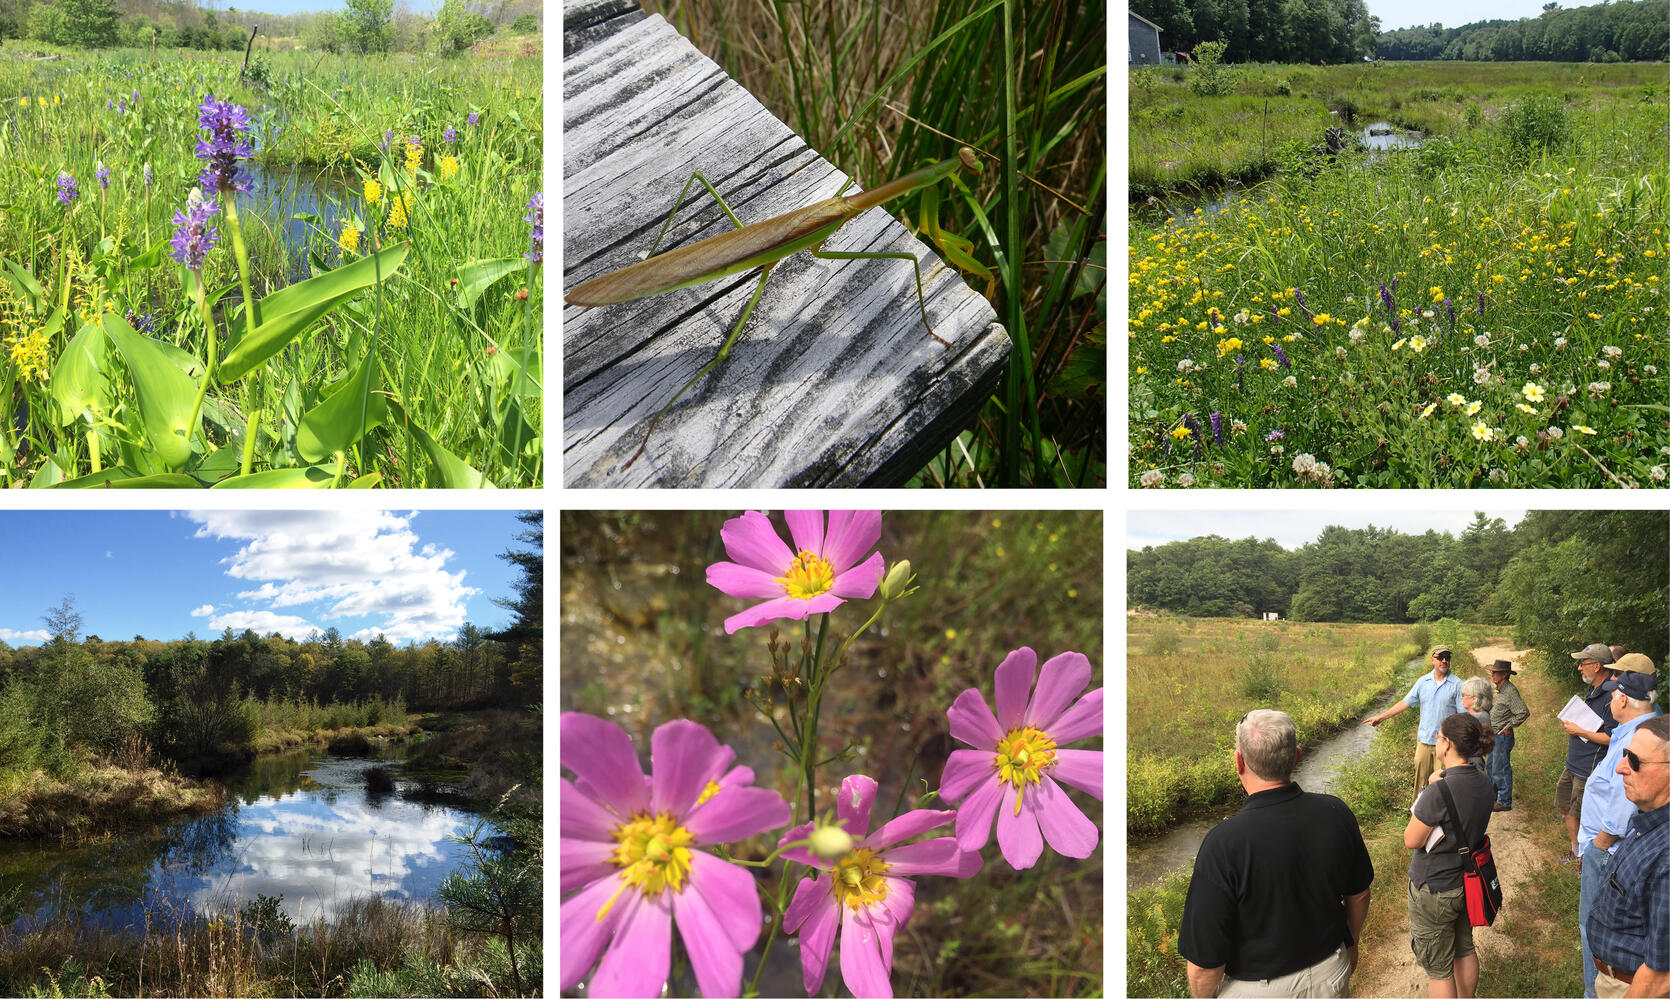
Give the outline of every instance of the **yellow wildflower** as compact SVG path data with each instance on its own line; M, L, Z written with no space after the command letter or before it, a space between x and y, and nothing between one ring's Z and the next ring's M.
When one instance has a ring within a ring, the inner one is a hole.
M359 244L360 230L353 222L343 221L339 242L341 249L346 253L353 253L357 252Z
M1182 440L1186 439L1192 435L1192 431L1189 427L1180 425L1171 431L1171 435L1178 440Z
M364 183L364 197L367 204L376 204L381 200L383 192L382 185L375 179L371 178L367 178Z
M440 161L439 165L440 175L443 180L452 178L458 174L459 166L457 159L452 156L445 156Z

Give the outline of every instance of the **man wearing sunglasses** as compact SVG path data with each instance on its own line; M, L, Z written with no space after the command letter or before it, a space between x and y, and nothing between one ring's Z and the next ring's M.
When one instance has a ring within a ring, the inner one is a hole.
M1611 733L1609 745L1584 786L1578 842L1582 858L1579 921L1586 998L1594 999L1596 973L1585 922L1599 893L1604 889L1610 858L1637 808L1625 797L1622 777L1616 768L1640 725L1660 713L1654 705L1656 692L1652 661L1643 654L1628 654L1613 666L1620 671L1608 707L1617 724Z
M1658 715L1641 722L1614 769L1622 776L1625 796L1639 808L1608 864L1606 875L1588 916L1587 934L1597 972L1595 988L1599 997L1670 996L1670 716Z
M1431 651L1432 672L1419 678L1405 697L1392 708L1364 720L1364 724L1374 727L1409 708L1419 706L1415 760L1415 792L1417 796L1425 787L1436 768L1435 746L1439 725L1450 715L1464 711L1460 695L1461 681L1450 672L1451 649L1440 644Z

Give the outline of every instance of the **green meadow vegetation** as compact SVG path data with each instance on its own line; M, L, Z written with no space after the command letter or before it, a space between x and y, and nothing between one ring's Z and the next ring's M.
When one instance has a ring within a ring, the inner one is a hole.
M472 58L254 51L245 70L241 54L134 49L90 51L37 44L0 50L0 346L0 398L16 416L0 428L0 486L327 487L538 487L543 479L541 380L542 68L537 46ZM178 257L191 191L202 184L198 142L216 138L199 123L211 98L246 111L250 129L227 134L253 148L236 156L249 192L201 191L219 209L199 218L217 237L192 267Z
M1372 65L1215 67L1225 77L1219 95L1199 94L1189 85L1203 67L1131 70L1131 179L1129 359L1132 486L1625 487L1662 485L1670 462L1670 353L1662 336L1667 198L1661 158L1668 106L1662 64L1382 63ZM1349 134L1379 120L1423 133L1418 148L1362 154ZM1167 219L1163 201L1208 194L1223 199ZM1333 126L1346 131L1344 152L1331 154L1323 132Z

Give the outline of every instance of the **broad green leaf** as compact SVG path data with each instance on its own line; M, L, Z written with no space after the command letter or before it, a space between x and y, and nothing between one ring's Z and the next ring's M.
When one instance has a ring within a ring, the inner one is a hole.
M439 471L443 488L497 488L478 471L436 443L433 438L411 419L399 401L390 399L389 405L398 415L404 428L415 436Z
M369 353L351 375L341 383L331 395L302 417L296 436L296 451L305 461L319 462L359 441L363 434L386 420L388 408L384 396L377 392L380 382L380 367Z
M13 286L18 290L19 297L27 301L33 311L38 312L45 295L44 289L34 277L22 266L6 258L0 257L0 265L3 265Z
M332 468L319 466L277 469L228 478L215 484L212 489L329 488L335 479L335 473Z
M135 269L144 269L158 266L162 262L164 251L169 245L169 240L164 238L147 248L135 248L129 262L129 266Z
M354 489L369 489L378 487L381 484L382 478L380 473L373 472L359 477L352 481L347 488Z
M218 378L224 385L234 382L277 353L296 336L341 302L376 283L379 272L384 279L395 273L410 250L410 243L400 243L367 257L275 292L260 302L259 310L264 322L229 350L219 367Z
M125 488L129 489L174 488L193 489L200 488L198 481L187 475L176 473L169 473L145 475L131 469L119 466L57 484L56 488Z
M95 405L107 409L107 380L103 370L107 355L107 342L102 329L98 324L90 322L83 326L61 355L50 380L50 394L58 405L58 425L67 425L74 421L88 408Z
M137 333L121 318L109 313L104 318L104 330L122 354L133 377L141 418L151 447L167 471L178 471L191 456L190 439L195 429L188 425L199 388L197 379L190 376L176 363L175 352L164 351L159 343Z
M490 258L471 261L461 265L456 270L457 290L460 302L465 308L471 307L487 289L508 275L525 271L529 262L521 257Z
M519 353L498 346L488 360L496 397L497 389L509 388L511 396L538 396L541 390L536 371L529 373L522 370ZM530 363L537 360L536 356L530 354Z

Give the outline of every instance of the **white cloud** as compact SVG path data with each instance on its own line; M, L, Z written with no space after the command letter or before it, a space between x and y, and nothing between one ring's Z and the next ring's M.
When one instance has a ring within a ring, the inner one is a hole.
M24 631L18 631L7 628L0 628L0 641L33 643L38 642L44 642L50 639L50 632L44 629L36 629Z
M205 604L189 612L192 617L205 617L211 615L215 607L211 604Z
M465 573L445 571L455 553L421 541L411 526L413 516L381 511L237 511L201 510L185 514L200 525L196 537L237 540L244 544L224 561L229 576L258 585L238 593L238 599L270 608L310 608L316 620L371 618L374 623L355 631L354 637L372 637L380 633L397 642L451 637L465 620L467 598L480 591L463 585ZM302 620L264 611L273 620ZM280 626L276 629L293 635L292 627Z
M219 630L230 628L238 633L248 629L262 635L277 632L292 637L304 636L313 630L313 625L304 618L288 615L280 615L267 611L235 611L214 616L208 623L209 628Z

